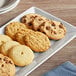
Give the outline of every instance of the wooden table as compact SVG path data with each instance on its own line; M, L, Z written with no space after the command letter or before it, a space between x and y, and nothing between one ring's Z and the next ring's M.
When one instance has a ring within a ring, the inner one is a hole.
M70 23L75 26L76 26L76 0L21 0L18 6L14 9L8 13L7 13L0 15L0 25L2 25L9 21L24 11L32 6L35 6L44 10L62 19ZM49 70L54 68L55 67L56 67L66 61L70 61L75 64L76 64L76 39L73 40L67 45L53 56L50 58L43 64L35 70L29 75L27 76L41 76L41 75Z

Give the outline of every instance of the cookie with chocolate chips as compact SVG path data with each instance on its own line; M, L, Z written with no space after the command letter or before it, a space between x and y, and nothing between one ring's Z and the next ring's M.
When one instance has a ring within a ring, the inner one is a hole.
M0 76L14 76L15 74L15 66L12 60L6 56L3 56L1 53L0 56Z
M65 26L61 23L57 21L50 21L52 20L45 22L44 24L40 26L40 31L47 35L50 39L57 40L61 39L65 36L66 32L66 30Z
M34 13L29 13L31 14L27 14L21 18L21 22L25 24L28 28L36 30L38 30L39 26L46 20L46 18L38 14Z
M32 22L35 18L37 15L38 14L29 13L31 14L27 14L21 18L21 22L25 24L28 28L32 29L33 28L32 23Z

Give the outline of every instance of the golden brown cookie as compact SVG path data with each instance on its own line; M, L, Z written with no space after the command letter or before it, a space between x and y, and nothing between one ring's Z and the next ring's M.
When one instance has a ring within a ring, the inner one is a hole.
M15 76L15 66L13 62L10 58L7 57L2 55L1 53L0 56L0 76Z
M50 39L58 40L63 38L64 37L66 33L66 29L64 25L62 23L55 21L48 21L43 24L45 25L40 26L40 31L47 35Z
M0 34L0 46L4 43L8 41L11 41L12 40L9 36Z
M2 45L0 49L2 54L7 56L9 51L8 50L14 46L16 45L20 45L18 42L14 41L8 41L3 44Z
M9 56L13 61L14 61L15 65L19 66L23 66L28 65L32 62L34 58L34 54L30 48L24 45L17 45L19 46L14 46L14 47L10 49Z
M37 31L38 29L39 31L40 26L44 24L43 23L46 21L40 16L38 16L33 20L32 25L33 23L33 29Z
M6 26L5 29L5 34L9 36L13 39L15 40L15 34L21 30L26 29L26 27L23 23L17 22L12 22Z
M25 34L29 35L27 34L33 32L33 31L29 29L24 29L26 30L22 30L19 32L17 32L15 36L16 40L17 41L22 44L25 44L23 37L25 36Z
M46 18L38 14L34 13L29 13L31 14L27 14L21 18L21 22L25 24L28 28L37 30L38 28L38 26L39 26L44 22L42 21L47 19ZM35 25L36 23L36 27ZM38 24L39 24L40 25L38 25Z
M27 27L32 29L32 22L34 19L36 15L32 13L28 14L24 16L21 18L21 22L25 24Z
M43 52L47 50L50 46L50 42L47 36L44 34L40 32L33 32L27 35L25 35L24 40L26 45L30 47L33 51L38 52Z

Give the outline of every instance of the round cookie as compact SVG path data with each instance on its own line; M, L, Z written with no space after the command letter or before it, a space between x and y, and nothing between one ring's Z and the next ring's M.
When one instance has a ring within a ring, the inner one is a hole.
M11 41L12 39L6 35L4 35L0 34L0 46L4 43L8 41Z
M5 34L9 36L13 39L15 40L15 34L21 30L26 29L26 27L23 23L17 22L12 22L6 26L5 29Z
M42 17L39 16L35 18L32 23L33 25L33 29L37 31L38 29L39 31L39 26L40 28L41 24L42 26L45 21Z
M30 47L33 51L38 52L43 52L47 50L50 46L50 42L47 36L44 34L40 32L33 32L29 34L24 36L24 40L26 45Z
M16 45L20 45L18 42L14 41L8 41L2 45L0 49L2 54L7 56L10 48L11 48Z
M13 61L14 61L15 65L19 66L23 66L28 65L32 62L34 58L34 54L30 48L24 45L16 45L18 46L14 46L14 47L10 49L9 56Z
M7 57L2 55L1 53L0 56L0 76L15 76L15 66L13 62L10 58Z
M21 18L21 22L25 24L28 28L32 29L32 22L36 16L36 14L31 13L29 14L28 14L24 16Z
M24 30L19 31L21 32L17 32L15 36L16 40L17 41L22 44L25 44L23 37L24 37L26 33L28 36L28 33L34 32L30 29L26 29Z
M35 20L42 19L41 17L43 17L41 15L34 13L29 13L31 14L27 14L21 18L21 22L25 24L28 28L33 29L33 23L32 22L36 19L34 18L39 17ZM45 19L44 17L43 19ZM41 22L41 21L40 20L40 22ZM39 23L39 22L38 21L38 23Z
M48 21L43 24L45 25L40 26L40 31L47 35L50 39L57 40L61 39L65 36L66 32L66 29L62 23L55 21Z

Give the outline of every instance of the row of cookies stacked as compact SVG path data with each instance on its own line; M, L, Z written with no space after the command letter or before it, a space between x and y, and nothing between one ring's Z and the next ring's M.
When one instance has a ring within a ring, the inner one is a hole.
M33 51L38 52L43 52L47 50L50 46L50 42L48 37L44 34L40 32L31 30L32 29L28 29L23 23L17 22L13 22L9 24L8 24L5 29L5 34L9 36L14 40L15 40L24 45L26 45L32 49Z
M39 31L47 35L48 37L49 38L54 40L58 40L63 38L64 37L66 33L66 29L64 25L60 22L48 19L47 18L42 16L38 14L33 13L29 13L31 14L28 14L24 16L21 18L21 22L25 24L27 27L36 31Z
M34 54L30 48L24 45L21 45L20 43L17 42L12 40L11 38L5 35L0 35L0 38L2 38L2 39L0 40L2 43L0 47L0 53L2 53L3 55L10 57L14 62L15 65L17 65L17 66L24 66L30 64L33 61L34 58ZM2 38L2 37L4 37ZM5 38L3 39L3 38ZM5 39L5 40L4 40Z
M15 65L19 66L23 66L28 65L32 62L34 58L34 54L33 51L38 52L42 52L47 50L50 46L50 42L47 36L40 32L36 32L32 30L27 28L23 23L17 22L13 22L9 24L8 24L5 29L5 34L8 34L6 35L0 35L0 52L3 57L4 54L4 57L8 58L8 61L10 58L12 65L9 66L9 69L11 69L9 73L8 67L5 67L5 69L8 70L4 72L11 76L14 76L15 72ZM1 67L2 71L4 71L3 65L4 61L6 65L6 63L4 60L3 62L0 66L3 66ZM12 70L11 68L12 66ZM12 71L13 69L13 73ZM1 73L3 74L5 73Z
M14 76L15 74L15 66L13 61L11 60L13 59L8 58L10 57L5 56L2 54L1 53L1 48L0 50L0 76ZM12 41L13 40L9 37L5 35L0 35L0 49L2 45L3 44L8 41Z
M16 71L15 70L15 65L19 66L23 66L28 65L32 62L34 58L34 54L30 48L24 45L21 45L21 44L17 42L12 40L11 38L6 35L0 35L0 75L3 76L14 76Z

